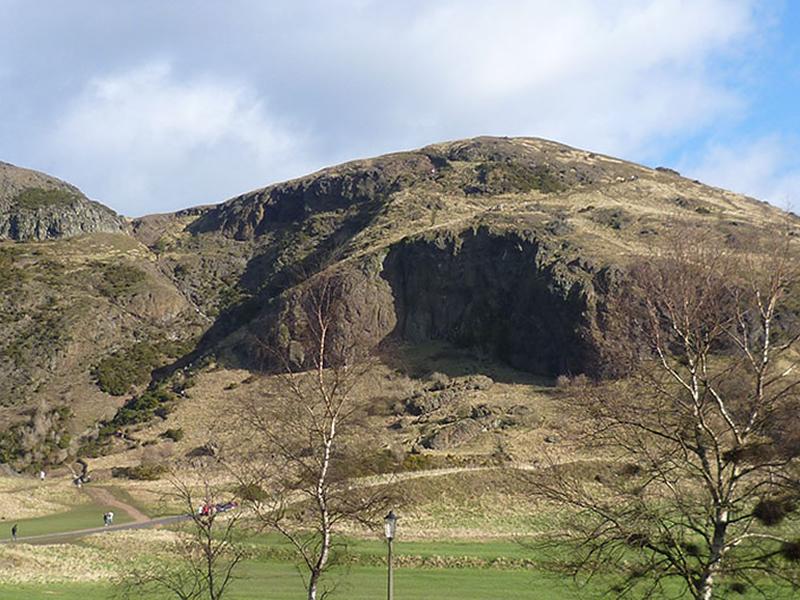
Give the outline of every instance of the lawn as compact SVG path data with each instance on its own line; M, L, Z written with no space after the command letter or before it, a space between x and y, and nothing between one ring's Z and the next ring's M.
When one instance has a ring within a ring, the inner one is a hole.
M103 526L102 514L109 509L102 504L88 503L76 506L67 511L42 517L5 522L5 530L2 534L3 539L10 537L10 529L14 522L18 524L18 537L24 537L98 527ZM120 524L130 522L130 517L123 511L115 510L114 524Z
M452 598L463 600L590 600L614 597L598 586L576 589L571 579L531 569L457 568L398 567L395 571L395 597L399 600L434 600ZM273 560L254 559L243 562L226 598L230 600L293 600L304 596L302 579L293 564ZM327 580L334 588L328 600L372 600L386 597L386 570L383 565L339 567L330 573ZM64 583L54 584L0 585L0 598L7 600L43 600L54 598L69 600L113 600L118 591L109 583L87 584ZM413 554L443 556L440 552L461 556L496 557L498 549L506 557L516 548L524 557L524 548L511 542L485 543L418 542L412 544ZM767 596L773 600L788 600L795 597L791 592L781 593L771 589ZM764 597L753 593L734 595L744 600ZM720 588L719 598L729 598L728 590ZM152 597L156 600L169 600L169 595ZM370 549L362 545L358 550L370 554ZM374 550L380 549L380 544L376 543ZM672 592L669 597L678 598Z
M395 570L395 597L399 600L425 600L455 598L462 600L538 600L598 599L612 597L597 585L577 590L570 578L547 573L537 568L521 568L521 560L543 561L547 558L545 550L531 548L512 540L466 541L397 541L395 548L398 565ZM290 556L288 545L277 535L259 535L246 540L260 550L241 565L227 599L232 600L289 600L303 597L303 580L291 562L277 557ZM328 600L370 600L386 596L385 542L378 538L373 540L348 540L347 548L355 560L352 565L336 567L326 581L335 587ZM118 591L108 583L0 584L0 597L4 600L43 600L53 598L68 600L113 600ZM102 521L103 506L87 504L57 515L19 521L21 535L30 535L98 526ZM504 559L509 569L483 566L497 559ZM767 596L775 600L790 599L793 595L773 591ZM750 593L735 596L744 600L761 596ZM403 559L414 559L411 566L402 566ZM720 589L720 597L727 597L728 590ZM419 559L434 559L421 565ZM167 600L171 596L163 595L157 600ZM120 512L120 520L128 516Z
M458 598L462 600L507 600L544 598L555 600L578 598L575 591L553 577L526 571L504 571L457 569L397 569L395 573L395 597L404 600L429 600L437 598ZM270 562L249 562L244 564L231 591L230 600L293 600L303 597L303 584L297 572L290 564ZM69 600L105 600L113 597L114 589L107 585L59 584L49 585L0 586L0 596L5 600L42 600L50 598ZM386 595L386 570L380 567L354 567L333 575L332 580L337 584L334 592L328 597L332 600L373 600ZM586 599L593 596L579 596Z

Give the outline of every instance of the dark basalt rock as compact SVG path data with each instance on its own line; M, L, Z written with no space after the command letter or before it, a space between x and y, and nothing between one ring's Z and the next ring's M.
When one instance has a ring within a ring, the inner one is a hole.
M411 238L393 247L386 259L382 275L392 287L397 323L394 334L410 342L445 340L459 346L476 348L520 369L547 375L582 372L590 365L594 350L590 333L594 324L593 275L554 258L546 244L532 234L514 231L497 232L484 228L466 231L451 239Z
M437 170L437 161L422 153L401 153L384 156L375 159L344 164L324 172L272 186L240 196L210 210L195 222L189 229L195 234L213 231L222 233L238 240L249 240L286 225L300 222L317 213L367 208L390 194L412 186L416 183L432 179Z
M415 416L421 416L449 406L454 404L474 391L481 391L490 389L494 382L488 376L476 375L445 382L441 381L436 381L405 400L403 404L405 413Z
M456 447L467 443L475 438L484 430L484 426L479 421L472 419L464 419L441 428L430 435L421 440L421 445L425 448L436 450L443 450Z
M0 162L0 238L18 241L39 241L66 238L89 233L100 232L117 233L126 230L124 220L108 208L85 197L77 188L50 176Z

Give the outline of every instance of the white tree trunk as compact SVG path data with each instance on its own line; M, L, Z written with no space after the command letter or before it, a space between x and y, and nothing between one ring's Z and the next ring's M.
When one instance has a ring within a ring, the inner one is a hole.
M726 538L728 523L728 510L724 509L718 509L715 520L715 528L710 551L709 562L701 577L700 583L697 596L698 600L712 600L713 596L714 582L714 578L720 567L725 549Z
M317 596L317 581L316 576L312 574L309 582L308 593L308 597L307 595L308 600L316 600Z

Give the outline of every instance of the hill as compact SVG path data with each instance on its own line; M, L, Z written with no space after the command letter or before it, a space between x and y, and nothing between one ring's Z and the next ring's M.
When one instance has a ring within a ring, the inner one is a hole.
M292 348L297 332L296 307L308 286L319 274L339 273L345 282L341 335L378 342L394 338L411 354L432 349L469 359L448 362L454 387L473 385L457 378L491 370L503 383L529 385L533 376L551 383L558 375L598 374L604 291L630 261L658 246L677 228L713 229L734 252L745 248L753 236L763 236L793 218L764 203L683 178L670 169L653 169L535 138L475 138L343 164L298 179L249 192L219 205L145 217L126 224L110 211L88 201L75 188L43 175L3 165L0 182L0 223L20 222L21 213L38 219L0 244L0 375L9 383L0 393L6 434L0 444L5 460L19 466L62 461L98 438L100 419L112 420L110 427L134 427L178 405L192 373L212 363L229 370L269 368L268 346ZM447 423L418 423L403 443L453 448L453 431L436 438ZM460 408L464 422L456 439L476 439L484 422L472 415L471 390ZM526 402L511 401L487 409L499 421ZM426 388L424 369L410 369L411 387ZM203 402L204 389L192 388L190 402Z
M65 238L95 232L123 232L126 226L123 219L106 207L90 200L74 186L45 174L0 162L0 240L37 241Z

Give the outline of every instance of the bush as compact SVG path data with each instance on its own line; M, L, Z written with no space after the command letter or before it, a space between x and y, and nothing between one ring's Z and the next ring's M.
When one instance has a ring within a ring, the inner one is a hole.
M88 439L83 441L77 452L77 456L92 458L96 458L106 455L110 450L110 446L108 434L99 436L97 439Z
M55 189L46 190L37 188L29 188L24 190L16 196L15 201L16 206L23 209L34 210L60 204L71 203L79 199L78 195L71 191Z
M146 383L149 379L152 371L168 361L175 359L188 353L192 350L192 341L169 341L156 339L151 341L139 342L127 348L115 352L104 358L93 368L92 373L98 386L101 390L112 395L119 396L129 393L132 386ZM175 392L192 387L196 382L192 377L186 377L184 381L175 384Z
M515 164L491 162L493 163L482 163L476 166L475 171L477 185L468 185L464 191L468 194L491 194L515 192L528 192L534 190L544 193L552 193L562 191L565 187L558 174L554 173L545 165L530 167Z
M161 476L167 472L167 468L163 465L148 463L133 467L116 467L112 468L112 476L118 478L125 478L133 480L140 480L151 481L160 479Z
M161 363L161 354L154 345L146 342L141 342L127 349L118 351L102 359L94 368L92 373L100 390L115 396L127 395L133 385L140 385L147 382L151 371Z
M267 493L258 485L254 483L250 483L241 485L234 490L235 495L242 500L248 502L262 502L267 499Z
M800 561L800 542L796 541L794 542L786 542L782 544L780 551L781 556L788 561L795 562Z
M179 442L184 436L184 432L182 428L177 428L173 429L168 429L162 433L160 437L171 440L175 442Z
M98 290L104 295L112 299L117 299L131 293L146 277L145 273L139 269L131 265L123 263L109 263L100 265L102 275L102 279L98 285Z
M409 454L403 459L402 466L402 471L417 471L432 468L433 462L430 456L422 454Z
M162 388L147 390L141 395L132 399L119 409L111 423L112 427L121 427L146 422L156 416L165 417L172 409L178 398L171 392Z
M780 524L786 517L789 514L795 510L795 506L789 501L781 499L762 499L756 505L753 510L753 516L766 526L774 526Z

